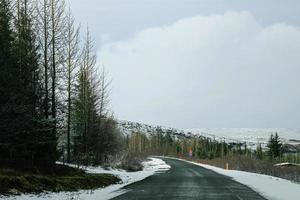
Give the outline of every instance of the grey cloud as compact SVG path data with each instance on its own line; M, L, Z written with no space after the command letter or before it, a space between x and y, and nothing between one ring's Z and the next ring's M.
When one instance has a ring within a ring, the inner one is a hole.
M118 117L130 120L181 127L297 127L300 116L300 91L298 87L300 83L300 60L298 55L300 48L300 32L298 27L285 24L286 23L264 25L249 12L228 12L220 15L198 16L182 19L168 26L146 29L138 32L130 39L106 44L100 51L101 60L110 71L113 78L113 106Z

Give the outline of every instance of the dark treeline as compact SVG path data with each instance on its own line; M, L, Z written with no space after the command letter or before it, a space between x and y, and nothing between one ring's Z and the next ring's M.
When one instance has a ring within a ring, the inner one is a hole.
M81 42L80 30L76 25L73 17L64 0L0 0L0 132L0 167L9 167L30 170L42 170L53 173L55 166L55 162L60 158L65 161L81 164L100 164L106 161L110 156L115 154L122 145L118 144L120 135L115 121L109 109L110 82L104 69L97 66L93 41L87 29L85 39Z
M126 138L127 142L127 147L129 152L138 153L143 153L155 155L169 155L183 157L189 156L192 157L196 157L204 159L212 159L218 157L224 156L230 153L238 153L243 154L244 152L242 144L228 144L223 141L218 141L214 139L206 137L186 135L175 130L170 129L166 131L162 130L159 126L153 133L149 134L144 134L139 132L135 132Z

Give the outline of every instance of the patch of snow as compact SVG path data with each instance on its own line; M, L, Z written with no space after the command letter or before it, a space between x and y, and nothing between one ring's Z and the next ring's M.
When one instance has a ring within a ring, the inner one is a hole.
M271 134L279 133L278 134L281 140L285 144L291 144L295 145L300 144L299 140L300 140L300 129L282 128L196 128L192 129L185 129L186 134L189 132L193 134L212 138L218 140L224 141L228 143L233 142L246 142L248 146L253 149L256 149L257 143L261 143L263 148L265 148L267 144Z
M272 200L299 200L300 194L300 184L295 183L284 179L271 176L253 173L235 170L227 170L220 168L204 164L198 163L193 162L177 158L169 157L168 158L180 160L194 164L214 171L220 174L225 175L232 178L236 181L243 184L248 186L266 198Z
M296 166L297 167L298 166L299 168L300 164L287 162L283 162L285 163L278 163L273 166L280 166L278 167L283 166L281 167L290 166Z
M158 172L170 170L170 166L168 165L162 160L158 158L149 158L148 160L142 163L144 167L143 171L133 172L127 172L123 170L113 169L109 169L107 170L100 167L88 167L84 168L88 173L111 174L115 175L122 179L122 183L109 186L101 189L93 190L82 190L78 192L67 192L53 193L37 195L32 195L24 194L20 196L10 197L0 197L0 200L28 200L26 199L35 200L99 200L99 199L103 200L107 200L113 198L122 194L126 192L126 190L121 189L125 186L142 180Z

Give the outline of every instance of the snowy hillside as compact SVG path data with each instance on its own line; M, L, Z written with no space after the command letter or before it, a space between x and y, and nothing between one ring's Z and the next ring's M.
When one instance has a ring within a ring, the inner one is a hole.
M223 139L228 142L235 142L233 141L241 142L245 142L251 147L256 147L257 144L260 143L264 146L269 141L270 135L276 133L280 136L281 140L284 144L289 144L296 145L300 144L300 130L296 129L276 128L199 128L195 129L187 129L184 131L194 133L192 134L207 136L211 137L215 137L219 139Z
M126 135L130 135L131 133L140 132L149 135L159 132L163 134L166 134L167 132L180 134L184 134L184 130L177 129L173 128L160 126L156 125L151 125L135 122L126 121L122 120L124 121L118 121L119 127L122 133Z
M141 123L126 121L119 121L119 126L122 132L127 135L133 132L141 132L150 135L159 131L163 134L169 133L177 135L182 135L189 136L194 135L207 137L221 141L224 141L228 143L234 142L235 143L247 143L248 147L255 149L258 143L262 144L263 148L266 145L271 134L278 133L281 139L284 144L289 144L297 146L300 148L300 129L274 128L206 128L184 129L178 129L153 125L149 125Z

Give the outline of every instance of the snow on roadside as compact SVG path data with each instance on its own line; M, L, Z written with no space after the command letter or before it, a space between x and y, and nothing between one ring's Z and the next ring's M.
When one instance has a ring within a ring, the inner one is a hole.
M113 174L117 176L122 179L122 183L109 186L104 188L91 191L84 190L77 192L67 192L53 193L37 195L23 195L14 197L0 198L0 200L28 200L26 199L35 200L78 200L107 200L113 198L122 194L127 191L122 189L123 187L132 183L140 181L158 172L162 171L166 171L170 169L170 166L166 164L163 160L156 158L149 158L148 160L142 163L144 167L143 171L133 172L127 172L123 170L113 169L109 169L107 170L100 167L88 167L84 169L89 173L100 173Z
M284 179L271 176L254 173L235 170L227 170L220 168L204 164L197 163L177 158L169 157L168 158L180 160L200 166L214 171L220 174L225 175L231 177L236 181L248 186L266 198L272 200L299 200L300 194L300 184L294 183L290 181Z

